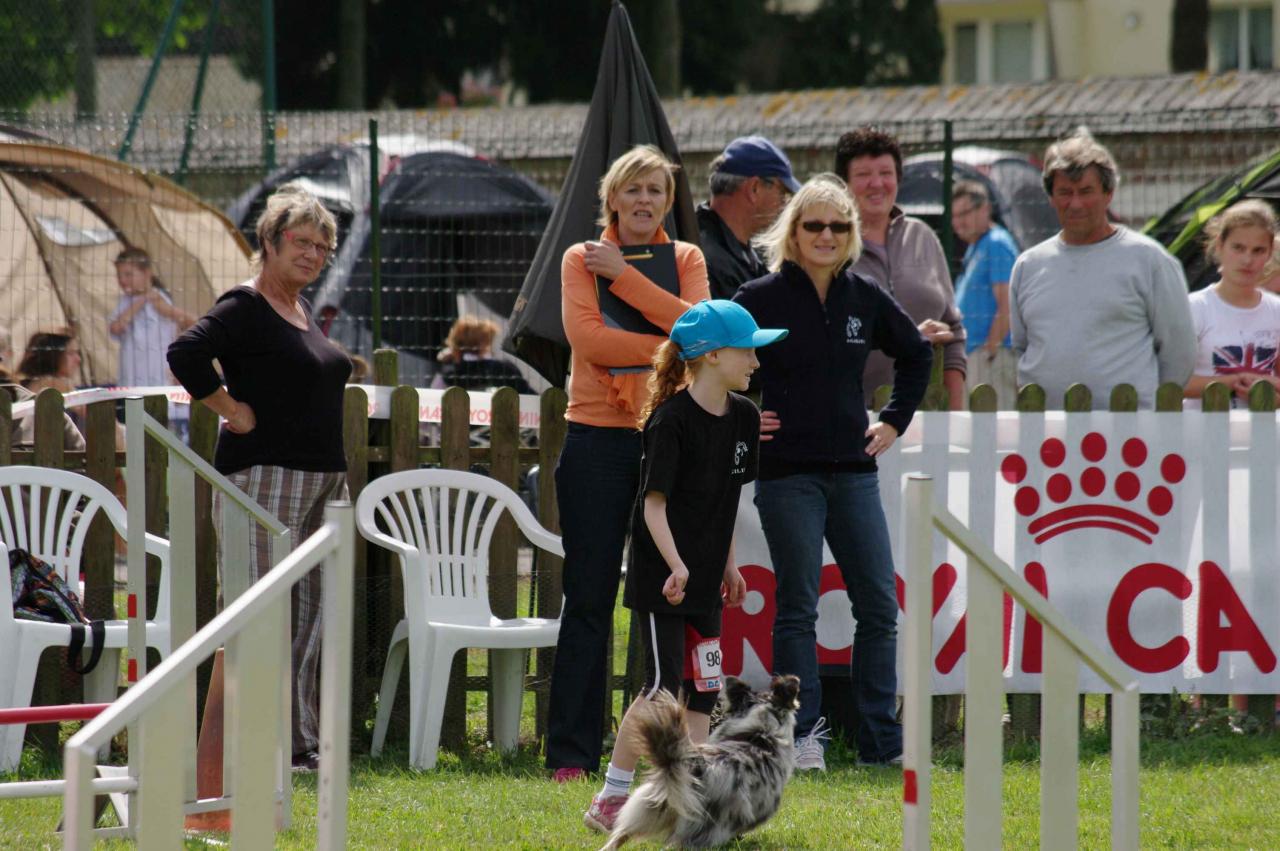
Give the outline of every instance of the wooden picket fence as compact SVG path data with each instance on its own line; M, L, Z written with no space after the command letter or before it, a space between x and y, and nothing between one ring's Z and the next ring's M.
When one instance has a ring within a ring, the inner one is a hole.
M344 403L344 433L351 500L355 500L366 483L378 475L425 465L463 470L482 464L493 477L516 490L523 470L539 466L537 517L548 530L560 531L553 473L565 437L567 396L556 388L541 395L537 448L521 447L518 395L506 388L493 393L488 447L471 447L467 391L454 387L444 394L438 440L422 441L417 389L400 385L392 392L388 419L369 419L367 394L360 388L348 387ZM363 720L371 717L390 634L402 609L403 591L397 570L381 550L357 546L352 698L355 735L364 737ZM11 429L0 428L0 465L18 463L72 469L116 490L125 455L115 449L115 403L107 401L88 404L84 414L86 451L63 451L63 398L55 390L45 390L36 399L34 447L18 450L10 444ZM92 618L115 618L115 550L110 529L102 521L91 531L83 567L86 608ZM203 627L217 612L216 542L208 487L200 486L196 561L197 627ZM519 534L507 520L496 533L492 553L491 602L496 615L507 618L517 615ZM442 743L456 746L465 734L465 692L490 689L487 676L468 674L463 654L454 663ZM558 617L561 599L561 560L541 553L532 573L529 611L538 616ZM147 442L147 530L166 535L166 454ZM66 677L61 657L49 653L42 662L34 699L36 705L80 701L78 678ZM212 461L218 426L216 416L199 404L191 406L190 445L202 457ZM529 687L536 695L538 735L545 730L547 692L554 649L538 650L530 672ZM1015 695L1010 702L1013 732L1034 736L1039 728L1039 695ZM385 349L374 356L374 381L380 386L396 386L396 353ZM1048 402L1042 389L1032 384L1021 389L1016 409L1028 413L1045 411ZM1070 388L1062 405L1066 411L1090 411L1093 397L1084 385ZM1132 388L1121 386L1110 395L1110 411L1137 411L1138 397ZM1224 385L1211 385L1204 395L1204 410L1222 411L1230 408L1230 394ZM980 386L969 395L970 411L997 411L995 390ZM1276 395L1270 386L1259 384L1250 397L1251 411L1275 411ZM1156 410L1181 411L1181 388L1165 384L1157 393ZM938 369L922 409L945 410L947 400ZM1254 695L1249 700L1249 713L1268 723L1273 713L1271 695ZM956 699L940 697L933 715L941 727L959 715ZM609 670L609 687L628 692L636 673ZM162 423L168 415L165 398L147 398L146 411ZM45 746L56 747L56 730L47 726L30 728ZM1151 695L1143 697L1144 709L1158 710L1169 696ZM8 394L0 394L0 423L12 418ZM407 731L407 718L393 719L392 738ZM199 704L202 708L209 673L205 669L199 679ZM888 388L879 388L876 408L887 402ZM410 703L403 694L395 705L406 708Z
M471 447L468 394L456 387L444 392L438 439L426 444L421 438L417 389L401 385L392 392L388 419L370 419L368 395L358 387L346 388L343 417L350 497L354 502L367 482L378 475L425 465L465 470L481 464L492 477L517 490L522 472L540 466L537 515L544 527L559 532L553 471L564 441L567 398L563 390L551 388L541 396L541 424L536 449L520 446L519 397L511 388L494 392L487 448ZM391 632L403 609L403 588L397 569L384 552L361 541L356 553L352 709L355 735L365 737L363 720L371 717ZM85 474L116 492L125 456L115 448L115 402L105 401L88 404L84 416L85 451L63 450L63 397L49 388L36 398L34 446L15 450L9 428L0 428L0 464L30 464L68 469ZM115 549L112 532L104 522L90 531L83 567L86 611L94 618L115 618ZM217 612L217 547L209 487L197 485L196 624L202 628ZM491 605L500 618L517 615L519 532L505 519L495 533L491 554ZM454 665L442 743L459 744L464 736L465 690L489 690L488 676L467 674L465 654L460 654ZM32 702L39 705L81 701L79 677L68 676L61 654L48 653L42 661ZM166 506L167 455L149 440L147 444L147 531L167 535ZM561 560L540 553L535 564L530 597L536 616L558 617L561 600ZM218 430L217 416L200 404L191 406L190 445L202 458L212 461ZM538 733L545 729L545 707L553 651L539 652L529 682L538 699ZM396 352L382 351L375 356L375 384L396 386ZM29 727L29 735L50 752L56 751L56 728L46 725ZM147 414L167 423L167 400L161 396L145 399ZM205 665L198 680L198 705L203 708L210 666ZM0 422L12 421L11 403L7 394L0 393ZM393 718L391 737L407 732L407 715ZM149 600L154 599L159 567L149 565ZM395 702L408 710L407 690ZM621 686L622 674L612 674L616 686Z

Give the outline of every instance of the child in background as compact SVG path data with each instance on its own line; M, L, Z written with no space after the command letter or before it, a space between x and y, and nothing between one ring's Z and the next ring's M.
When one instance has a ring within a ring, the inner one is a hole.
M1187 409L1200 409L1203 392L1212 381L1224 383L1233 391L1233 407L1246 407L1250 388L1259 381L1267 381L1280 390L1277 354L1280 349L1280 297L1261 288L1266 269L1272 257L1278 224L1276 215L1267 202L1253 199L1234 204L1209 222L1205 229L1207 255L1219 265L1220 281L1190 295L1190 304L1199 351L1193 375L1184 389Z
M109 318L109 334L119 343L119 367L116 384L126 387L156 387L177 384L168 371L166 356L168 348L180 332L194 324L196 317L177 307L168 293L156 282L151 259L144 249L133 247L120 251L115 261L117 280L121 294L115 309ZM185 442L189 427L190 405L169 403L169 425Z
M115 261L117 280L121 293L117 306L109 318L109 334L120 344L118 385L129 387L166 386L173 383L167 368L166 351L179 332L194 324L195 318L176 306L167 292L156 285L151 259L145 250L138 248L127 248L120 252Z
M609 832L629 794L637 757L630 740L634 716L659 689L686 695L690 736L696 743L706 741L720 682L721 605L739 606L747 589L734 561L732 541L741 487L756 478L760 415L752 402L732 391L745 391L758 362L753 349L785 338L786 330L760 330L746 309L726 300L702 301L680 316L654 358L655 371L649 380L649 400L641 414L644 446L639 493L632 520L632 547L623 600L639 621L645 656L645 686L622 720L603 789L594 798L583 820L592 829Z

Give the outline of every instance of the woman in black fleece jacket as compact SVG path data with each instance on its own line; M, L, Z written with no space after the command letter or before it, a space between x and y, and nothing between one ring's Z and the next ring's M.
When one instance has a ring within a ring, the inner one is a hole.
M856 739L861 762L900 762L903 735L895 718L897 605L889 536L880 500L875 460L906 429L927 387L932 357L931 347L891 296L847 268L860 251L856 210L843 182L834 175L819 175L804 185L760 240L774 273L743 285L734 297L763 326L789 329L788 338L759 352L762 395L762 441L756 501L777 581L772 667L777 674L797 674L802 682L796 730L798 769L825 769L819 711L821 696L816 654L816 623L824 537L838 562L857 623L852 664L854 697L860 716ZM870 425L861 384L867 355L877 348L896 360L892 399Z

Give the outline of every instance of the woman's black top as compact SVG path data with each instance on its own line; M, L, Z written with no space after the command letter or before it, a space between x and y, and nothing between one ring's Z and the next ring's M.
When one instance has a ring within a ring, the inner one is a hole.
M785 339L757 350L762 393L761 409L776 412L782 425L770 440L761 444L760 479L771 479L799 473L844 472L870 472L876 470L875 460L865 452L868 415L861 382L869 351L879 349L894 359L895 373L892 396L878 418L904 433L927 389L932 362L932 348L896 301L872 282L847 269L833 278L824 303L807 273L798 265L787 260L777 273L743 284L732 299L748 310L761 328L784 328L791 331Z
M346 470L342 428L343 394L352 367L349 357L326 338L312 319L310 303L298 299L309 323L303 332L280 316L259 291L240 285L221 296L212 309L168 348L169 369L195 400L207 398L223 385L212 363L215 358L220 362L229 395L253 408L257 428L244 435L223 428L216 447L214 467L227 475L253 466L266 465L315 472L341 472Z

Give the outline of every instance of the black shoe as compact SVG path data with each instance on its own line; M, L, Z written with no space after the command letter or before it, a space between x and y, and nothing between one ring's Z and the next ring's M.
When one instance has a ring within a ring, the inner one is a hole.
M292 770L295 772L300 772L304 773L317 771L319 766L319 754L313 750L294 754L292 758Z

